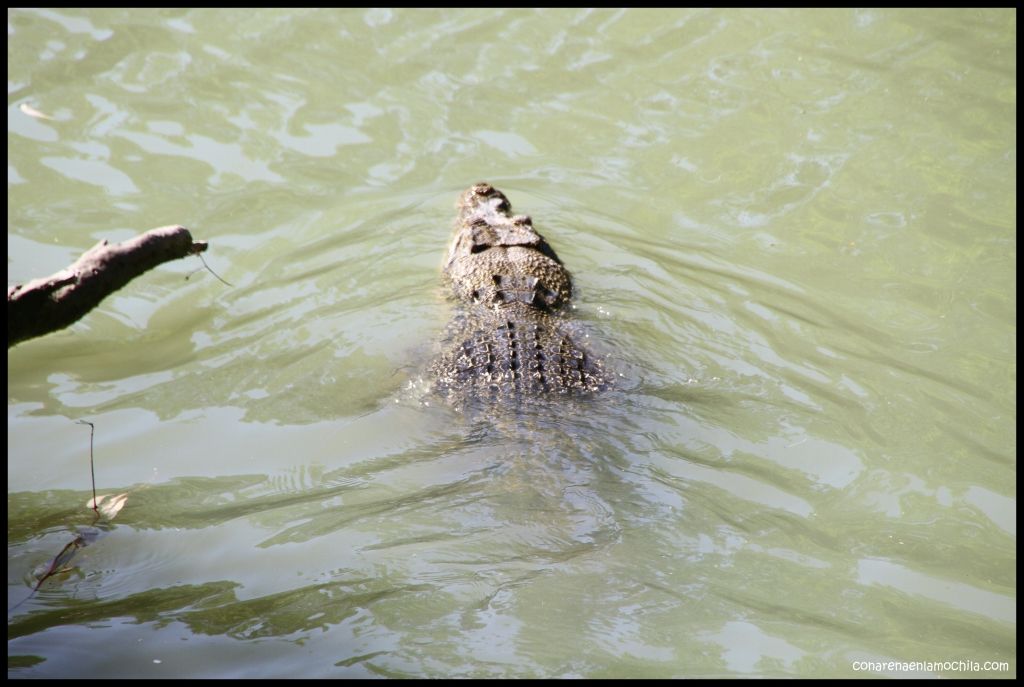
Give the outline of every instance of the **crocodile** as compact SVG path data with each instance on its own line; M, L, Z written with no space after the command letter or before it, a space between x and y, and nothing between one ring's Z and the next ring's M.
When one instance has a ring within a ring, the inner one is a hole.
M473 399L526 401L555 394L599 392L610 384L602 363L575 339L563 314L572 296L572 280L567 269L527 215L513 215L508 197L488 183L477 183L462 193L456 206L459 212L443 269L444 278L460 307L448 328L445 348L431 366L435 390L452 402Z

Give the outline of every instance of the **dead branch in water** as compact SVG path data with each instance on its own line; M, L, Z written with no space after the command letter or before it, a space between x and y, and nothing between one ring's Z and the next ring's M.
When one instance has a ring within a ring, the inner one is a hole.
M48 277L34 280L24 285L10 286L7 297L8 348L20 342L65 328L78 320L97 305L107 296L122 287L134 278L164 262L198 254L206 250L209 245L203 241L194 241L188 229L176 225L151 230L124 242L112 245L104 240L86 252L72 265Z
M70 564L78 550L92 544L112 529L110 522L119 513L126 503L129 493L113 495L107 494L97 497L96 493L93 448L95 425L91 422L79 419L76 423L90 426L90 470L92 477L92 490L93 496L86 505L95 512L91 526L77 528L77 536L70 542L64 546L45 568L37 568L35 575L36 581L29 595L9 609L9 614L33 597L48 579L71 569ZM100 522L103 517L106 522Z

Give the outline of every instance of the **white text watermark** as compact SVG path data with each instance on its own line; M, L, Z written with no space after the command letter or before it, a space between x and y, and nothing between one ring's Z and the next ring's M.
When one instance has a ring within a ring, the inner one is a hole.
M1005 661L944 660L940 661L876 661L852 661L852 669L856 672L866 671L877 672L976 672L1009 671L1009 663Z

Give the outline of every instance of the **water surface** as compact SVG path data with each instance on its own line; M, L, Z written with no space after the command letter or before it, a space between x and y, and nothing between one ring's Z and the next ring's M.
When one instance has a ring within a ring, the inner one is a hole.
M1014 11L388 10L60 10L8 11L8 284L56 272L96 243L179 222L211 244L206 258L230 288L189 260L164 265L133 282L72 327L8 351L9 677L602 677L1016 675L1016 15ZM425 398L424 368L451 312L438 275L459 191L479 180L494 182L549 240L576 277L575 319L620 375L616 389L597 397L490 416L461 413ZM76 420L93 421L98 492L128 496L116 518L92 522L88 430ZM80 532L88 543L32 595L38 577Z

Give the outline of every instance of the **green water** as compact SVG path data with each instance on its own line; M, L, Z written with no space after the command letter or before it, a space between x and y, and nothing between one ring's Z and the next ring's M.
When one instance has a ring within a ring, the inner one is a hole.
M229 288L191 259L166 264L136 280L72 327L8 351L8 675L14 677L395 677L1016 676L1016 13L1012 10L903 11L8 10L8 285L56 272L96 243L179 222L211 244L205 258ZM541 405L518 415L466 416L424 398L424 371L451 311L438 277L459 191L480 179L495 183L542 231L576 278L576 320L620 376L616 389L593 399ZM88 429L78 419L93 421L98 492L128 496L116 518L92 523ZM38 577L81 531L88 543L32 595Z

